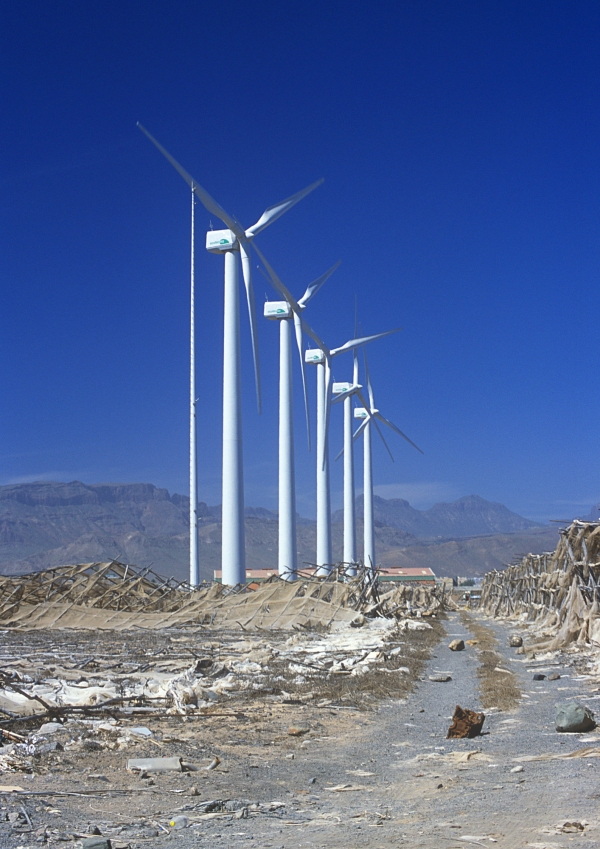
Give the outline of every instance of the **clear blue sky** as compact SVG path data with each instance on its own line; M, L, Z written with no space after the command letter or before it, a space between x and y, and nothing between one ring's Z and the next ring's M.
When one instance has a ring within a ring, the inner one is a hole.
M377 444L374 470L380 494L405 496L418 507L476 492L535 519L564 518L583 513L600 497L600 411L597 301L600 265L600 6L595 2L445 2L184 2L29 2L3 3L0 14L1 140L0 483L32 480L147 481L187 493L189 194L184 182L134 126L140 120L225 207L249 227L269 205L322 176L326 183L258 238L261 248L296 295L340 257L343 265L310 305L305 317L332 347L352 336L355 293L365 333L402 325L404 331L371 347L370 360L378 407L426 451L423 457L390 433L394 464ZM202 249L209 217L198 205L198 322L201 498L220 502L222 261ZM278 326L260 319L265 402L263 416L256 414L247 318L243 315L246 504L276 507ZM314 511L314 454L308 456L297 393L298 509L306 516ZM351 361L336 360L335 379L350 379ZM342 440L339 409L332 420L332 449ZM335 468L334 501L339 502L342 469ZM258 302L269 286L256 278Z

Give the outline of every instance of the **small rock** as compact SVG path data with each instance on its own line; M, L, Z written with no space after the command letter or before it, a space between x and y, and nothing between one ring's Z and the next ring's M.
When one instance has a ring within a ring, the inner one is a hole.
M447 734L447 738L471 738L480 735L485 718L485 714L468 709L464 709L457 705L452 719L452 723Z
M41 725L38 733L42 735L46 735L54 733L58 731L63 730L63 725L58 722L48 722Z
M287 735L294 736L298 737L308 733L310 729L308 727L304 727L290 726L287 730Z
M366 621L366 617L362 614L360 612L355 618L350 621L350 626L354 628L359 628L365 625Z
M312 777L312 778L308 780L310 781L308 782L310 785L314 785L316 782L316 777Z
M64 751L64 747L57 741L47 742L36 747L37 753L42 754L46 754L59 751Z
M579 733L593 730L596 726L593 712L589 708L575 702L562 705L558 705L555 717L555 726L557 732Z
M475 646L479 644L479 640L475 639L470 639L465 641L465 644L472 647L473 646Z
M521 655L525 655L526 653L526 649L522 646L518 648L517 647L515 654Z
M461 651L465 649L465 642L461 639L454 639L448 646L450 650L455 651Z
M91 837L89 838L85 838L81 841L81 845L82 849L112 849L112 845L111 840L103 837Z
M523 646L523 640L521 636L514 634L509 637L509 646L511 647L518 648Z
M520 773L524 771L524 767L521 765L519 765L514 767L509 771L512 773Z
M553 681L558 680L562 677L557 673L553 673L547 676L547 681Z
M533 676L533 680L536 681L542 681L546 679L546 675L542 673L535 673Z
M565 821L560 827L559 825L559 830L564 833L580 833L584 831L585 825L585 821Z
M436 786L436 789L443 789L443 784L441 783Z
M193 785L190 789L189 791L189 795L194 796L198 796L201 794L200 793L197 786Z
M429 676L429 680L433 682L440 683L450 682L453 678L449 675L438 674Z

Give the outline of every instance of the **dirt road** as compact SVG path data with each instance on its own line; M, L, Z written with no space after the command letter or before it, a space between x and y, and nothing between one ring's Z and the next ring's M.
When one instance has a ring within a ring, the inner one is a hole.
M89 833L94 827L113 841L113 847L222 847L255 846L288 849L307 847L387 849L392 847L529 846L538 849L571 846L600 847L598 761L593 757L563 757L578 750L600 747L600 734L556 734L553 723L555 703L576 698L594 707L598 698L590 680L578 673L567 655L549 661L528 659L507 646L508 631L503 625L482 620L495 634L502 661L495 675L515 683L523 696L514 711L487 709L483 735L473 740L446 740L446 733L455 705L481 710L481 654L477 644L457 653L447 649L451 639L473 637L460 614L451 614L446 622L446 634L434 650L414 692L402 701L383 701L375 710L363 711L323 705L319 710L303 705L287 705L285 714L264 704L251 722L225 715L221 722L218 741L223 763L211 771L126 779L126 786L107 774L106 753L97 752L97 773L80 774L80 761L67 751L46 775L28 778L18 774L0 776L1 783L23 786L28 796L0 795L3 812L15 814L23 804L30 816L33 831L21 820L21 832L9 822L0 822L0 847L30 849L43 843L69 845L75 833ZM194 737L192 726L182 723L177 735L145 747L142 756L167 754L163 747L179 742L182 752ZM175 831L167 824L174 816L187 817L187 827ZM557 680L533 682L533 673L559 673ZM429 680L438 673L448 673L453 680L440 683ZM50 795L85 790L85 796ZM288 725L297 725L298 735L287 734ZM521 760L546 755L546 760ZM206 752L215 751L205 739Z

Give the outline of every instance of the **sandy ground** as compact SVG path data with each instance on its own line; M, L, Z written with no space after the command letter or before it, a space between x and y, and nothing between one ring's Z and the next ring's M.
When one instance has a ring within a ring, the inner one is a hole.
M529 846L538 849L571 846L600 847L598 763L595 757L555 758L581 749L600 747L600 734L556 734L553 723L555 703L577 697L593 707L599 697L592 681L572 666L572 656L532 660L507 647L508 630L502 624L479 620L496 635L502 662L498 676L506 675L523 693L518 707L508 712L487 708L483 735L473 740L446 740L446 733L455 705L481 710L478 645L453 653L446 647L451 639L472 637L459 614L450 614L442 640L434 647L426 667L417 665L418 680L414 692L404 698L385 699L367 710L325 698L302 704L302 698L263 698L227 707L210 719L149 718L143 722L155 735L123 750L94 748L93 742L111 738L109 732L99 732L62 751L43 754L33 775L16 772L0 775L0 783L22 786L26 794L0 794L0 844L1 849L28 849L47 843L67 846L94 829L110 838L115 849L168 845L183 847L261 846L288 849L307 847L386 849L390 847ZM215 769L140 777L125 771L126 758L175 755L205 767L217 755L222 761ZM559 672L559 680L533 682L534 672ZM74 739L77 729L72 726L47 740ZM176 816L187 817L187 827L175 830L168 824ZM428 677L443 671L453 678L444 684L431 681ZM23 815L11 824L23 806L31 822L31 830ZM553 756L545 760L520 760L539 755ZM289 735L291 725L303 734ZM565 821L584 825L563 827Z

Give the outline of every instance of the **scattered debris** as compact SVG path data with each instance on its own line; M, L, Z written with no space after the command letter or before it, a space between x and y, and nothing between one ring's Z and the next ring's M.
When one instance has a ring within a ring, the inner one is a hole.
M457 705L452 719L452 723L447 734L447 738L472 738L477 736L481 733L486 714L476 712L468 709L464 709Z
M557 833L582 833L587 825L587 821L578 821L574 820L572 821L565 821L557 825L556 828Z
M593 730L596 726L593 712L586 706L585 707L575 702L557 706L555 718L556 732L583 733Z
M152 629L188 625L236 626L244 630L325 627L344 622L361 628L365 621L374 617L401 618L415 614L430 616L448 606L456 607L443 586L400 585L384 591L373 570L361 566L356 575L350 576L344 563L334 567L325 578L302 572L298 581L289 582L274 575L259 585L228 587L221 584L203 585L194 589L186 583L164 578L148 569L142 570L114 561L110 563L93 563L59 567L23 576L0 576L0 621L3 627L30 630L42 628L86 628L117 630L132 628Z
M132 758L127 760L127 770L132 771L137 771L141 773L154 773L170 771L182 772L182 759L179 757L157 757L153 758Z
M530 633L537 641L534 648L554 650L573 644L599 644L600 638L600 522L586 522L575 519L561 534L556 550L551 553L525 555L519 563L501 571L489 572L484 578L480 606L490 615L501 618L516 618L530 625Z

